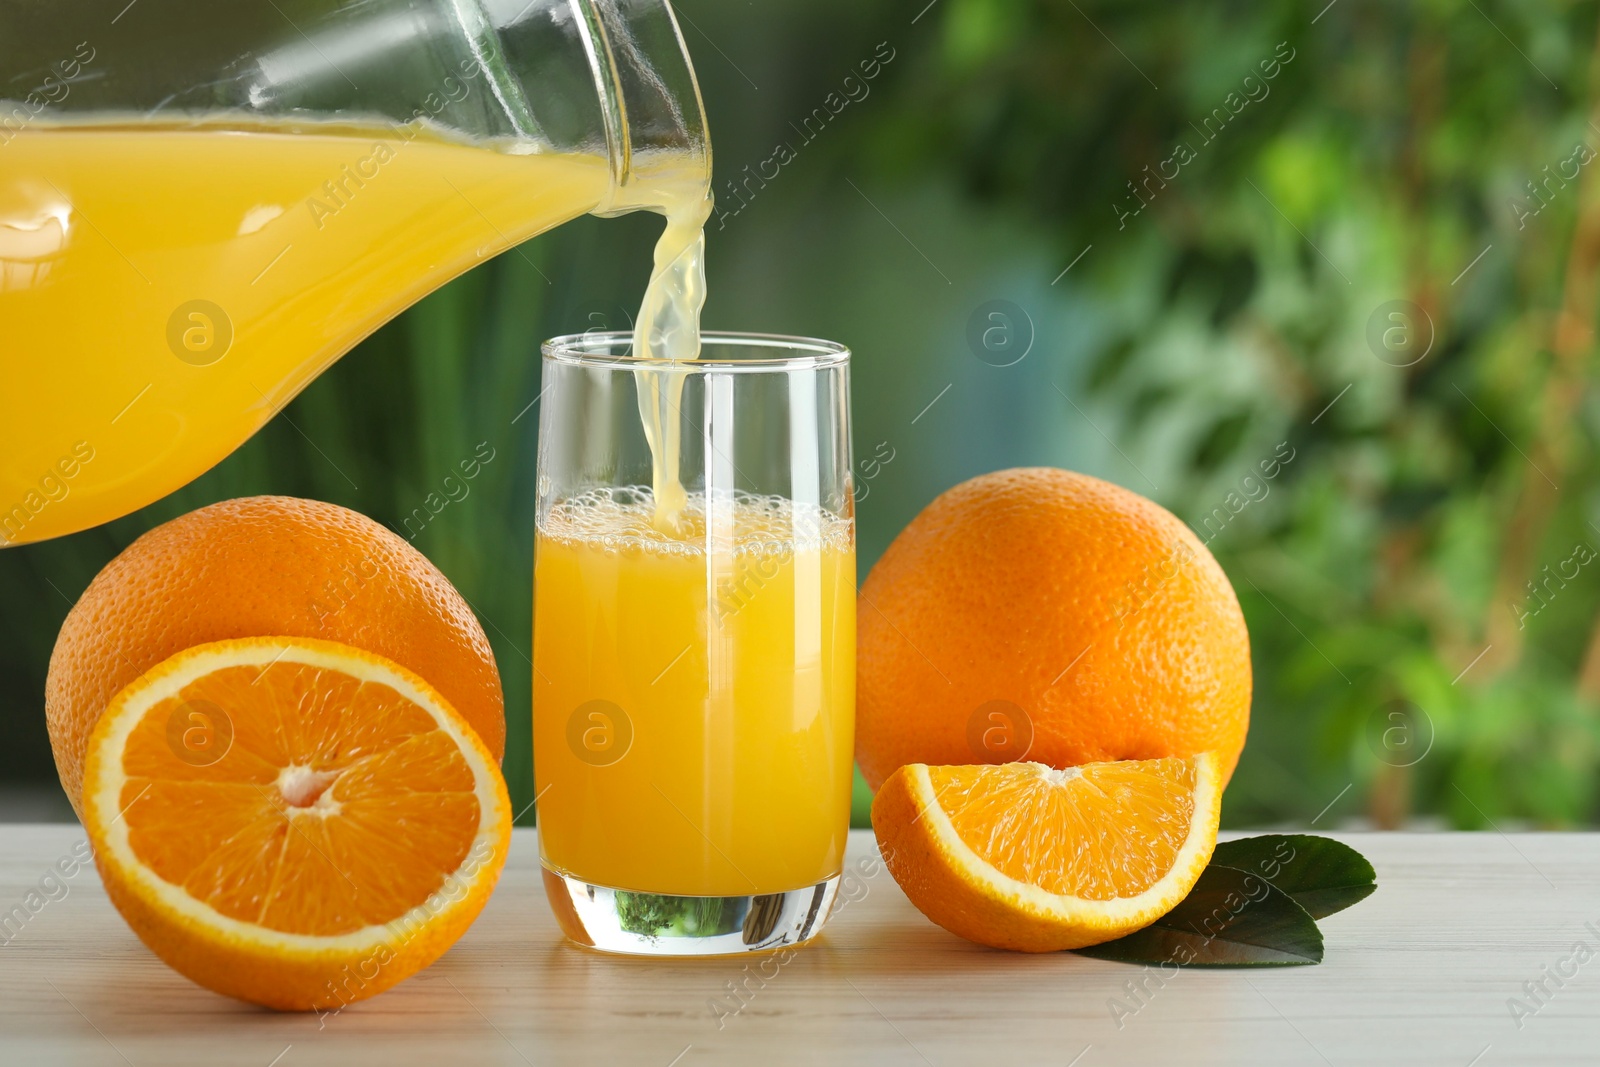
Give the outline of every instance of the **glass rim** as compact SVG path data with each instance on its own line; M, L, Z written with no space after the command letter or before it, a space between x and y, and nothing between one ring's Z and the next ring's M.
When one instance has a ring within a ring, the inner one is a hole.
M637 369L641 367L665 365L690 373L713 372L756 373L848 366L852 351L843 344L818 338L767 333L708 331L701 334L702 346L723 346L788 353L784 355L759 355L741 359L704 358L691 361L670 362L648 359L633 352L634 332L628 331L598 331L558 336L542 342L541 351L545 359L576 366Z

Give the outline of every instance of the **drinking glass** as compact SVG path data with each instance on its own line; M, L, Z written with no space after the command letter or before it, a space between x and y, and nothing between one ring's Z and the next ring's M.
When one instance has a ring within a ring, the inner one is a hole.
M856 587L846 347L825 341L754 334L705 334L697 362L665 363L638 358L629 332L555 338L544 345L535 560L533 734L540 842L546 891L562 929L572 940L601 950L654 955L726 954L776 949L807 940L821 929L836 896L847 837L852 780Z

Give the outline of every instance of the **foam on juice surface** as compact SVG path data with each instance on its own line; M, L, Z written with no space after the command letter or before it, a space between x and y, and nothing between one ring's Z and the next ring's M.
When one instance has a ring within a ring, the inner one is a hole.
M554 505L538 526L540 535L554 541L618 552L634 551L687 557L726 553L741 556L781 555L798 551L849 550L854 544L853 521L813 504L799 503L780 496L733 493L685 493L673 526L665 529L656 521L658 506L651 487L637 486L622 488L605 487L592 489Z

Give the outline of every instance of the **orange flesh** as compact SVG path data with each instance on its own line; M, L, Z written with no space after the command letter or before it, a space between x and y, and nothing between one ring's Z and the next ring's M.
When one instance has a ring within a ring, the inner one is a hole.
M132 850L153 872L228 917L287 933L333 936L395 919L430 898L466 857L479 826L480 810L471 770L453 739L438 727L431 713L387 685L359 680L336 670L286 663L219 668L151 707L133 729L122 754L127 781L120 795ZM192 710L225 709L235 733L225 756L209 766L192 766L169 741L169 722L176 711L184 722Z
M1010 877L1052 893L1100 901L1141 894L1169 872L1188 835L1193 814L1197 770L1191 760L1169 759L1096 763L1057 772L1039 763L1017 763L994 766L929 766L928 771L937 803L948 815L959 838L985 861Z

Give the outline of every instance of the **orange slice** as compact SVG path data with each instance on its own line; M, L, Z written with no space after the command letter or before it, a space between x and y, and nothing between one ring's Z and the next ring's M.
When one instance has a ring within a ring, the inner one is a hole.
M268 636L196 645L158 664L118 693L91 735L85 773L84 820L109 897L142 941L173 968L214 991L283 1010L331 1009L380 992L430 964L455 942L480 912L506 862L512 817L504 781L480 737L430 684L388 659L338 643Z
M1195 757L1095 763L1058 771L1040 763L969 766L904 765L881 786L872 806L872 822L888 867L913 904L935 923L969 940L996 947L1039 952L1082 947L1110 940L1150 924L1183 900L1198 879L1215 848L1223 779L1221 761L1210 752Z

